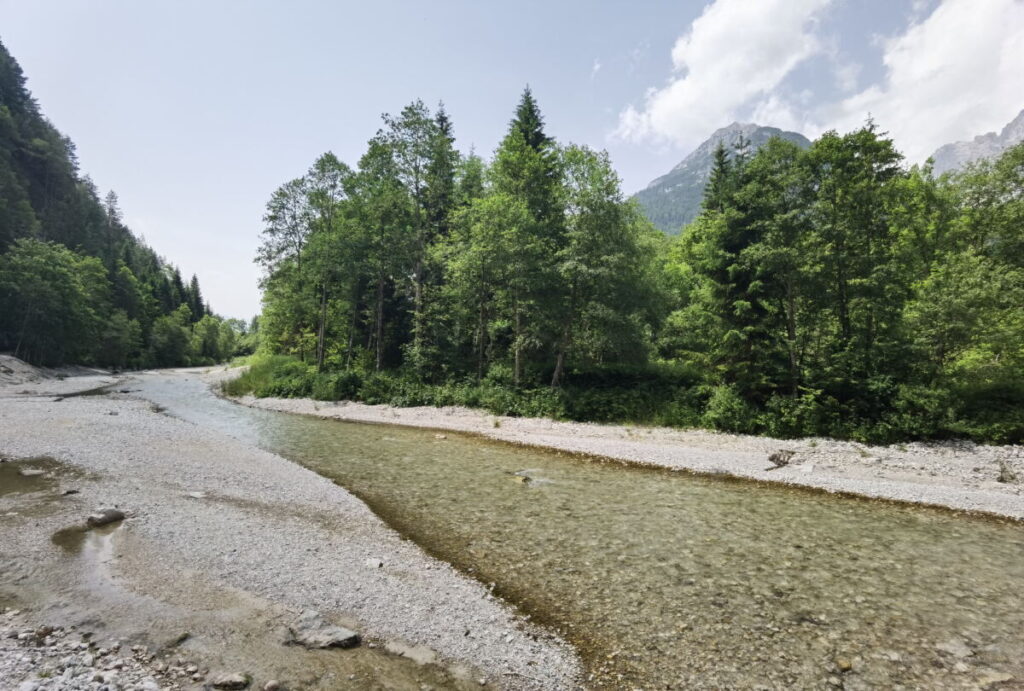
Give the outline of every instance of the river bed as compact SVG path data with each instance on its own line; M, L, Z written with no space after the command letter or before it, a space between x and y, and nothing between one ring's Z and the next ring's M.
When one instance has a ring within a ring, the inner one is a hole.
M167 413L259 445L325 475L359 496L391 526L429 552L482 581L537 621L562 633L579 648L588 666L588 687L601 688L961 687L996 686L1024 678L1024 526L1017 522L969 517L942 510L904 506L611 463L510 446L458 434L340 422L250 409L214 396L195 378L152 375L141 378L141 395L165 408Z

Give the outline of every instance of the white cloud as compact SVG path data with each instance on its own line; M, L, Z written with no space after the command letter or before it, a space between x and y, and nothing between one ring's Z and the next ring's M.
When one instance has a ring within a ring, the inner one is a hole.
M854 91L857 87L861 69L859 64L851 62L842 62L837 60L834 66L835 81L840 90L846 93Z
M602 67L602 65L599 59L595 58L592 65L591 73L590 77L591 81L595 80Z
M648 90L642 108L628 107L620 114L617 136L630 141L667 140L683 146L693 146L716 128L735 119L742 108L753 105L755 112L791 113L790 109L774 91L791 71L804 60L822 51L822 45L813 32L817 17L832 0L761 0L751 3L744 0L717 0L707 6L685 35L678 39L672 51L674 75L665 87Z
M881 83L873 85L831 107L823 109L822 120L842 132L860 126L870 114L882 130L889 133L911 162L920 162L943 144L1001 128L1024 107L1024 2L1020 0L945 0L930 14L919 21L913 21L905 32L884 42L883 58L886 74Z
M835 37L824 36L817 23L834 0L715 0L676 42L672 51L673 74L664 86L649 88L640 107L630 106L620 112L614 137L690 149L718 128L740 118L816 136L826 129L850 132L872 117L880 128L889 133L910 162L920 162L941 145L999 129L1024 108L1024 0L914 0L907 13L906 28L893 37L870 33L855 38L881 55L884 73L874 84L866 84L862 66L848 51L840 51ZM785 80L797 66L805 64L817 73L815 92L793 93L793 82Z

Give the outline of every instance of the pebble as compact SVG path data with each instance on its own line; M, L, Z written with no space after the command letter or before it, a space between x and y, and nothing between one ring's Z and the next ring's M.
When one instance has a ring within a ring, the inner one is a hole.
M86 525L90 527L97 527L123 520L126 516L125 513L115 508L102 508L90 515L86 520ZM120 647L118 644L113 647Z
M250 682L249 678L245 675L237 673L231 673L227 674L222 674L214 678L211 684L212 687L218 689L243 689L247 687Z
M989 671L981 675L978 679L978 684L983 688L989 688L999 684L1005 683L1014 680L1014 676L1008 673Z

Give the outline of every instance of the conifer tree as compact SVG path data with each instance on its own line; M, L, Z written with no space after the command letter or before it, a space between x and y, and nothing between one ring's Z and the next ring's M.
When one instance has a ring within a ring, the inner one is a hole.
M188 290L188 304L192 314L192 318L194 322L198 321L205 315L205 304L201 292L197 276L193 273Z

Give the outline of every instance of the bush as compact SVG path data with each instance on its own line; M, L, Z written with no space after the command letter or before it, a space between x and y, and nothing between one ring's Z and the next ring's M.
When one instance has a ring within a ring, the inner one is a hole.
M366 376L358 390L356 398L361 401L370 404L386 404L391 402L392 394L395 387L393 377L383 373L374 373Z
M738 433L748 433L756 430L755 415L751 407L739 394L734 388L726 385L720 385L713 388L701 418L701 422L704 426L724 431Z
M860 403L842 403L829 393L807 389L797 396L776 394L757 407L728 385L698 386L690 371L677 367L611 368L569 372L562 389L539 388L517 389L506 381L511 373L505 366L494 366L483 381L449 381L434 385L400 373L347 371L316 373L313 367L292 357L259 355L249 358L250 367L240 377L223 385L226 394L287 397L312 397L318 400L357 400L370 404L388 404L398 406L462 406L481 409L497 415L688 427L700 426L735 433L760 433L782 438L828 436L872 443L889 443L910 439L929 439L959 436L990 443L1019 443L1024 441L1024 379L1008 376L998 380L924 387L878 382L873 394L885 403L872 408Z
M252 394L258 397L306 397L311 395L315 376L313 368L290 356L275 355L273 356L254 356L249 367L240 377L222 384L222 389L226 394L234 396Z
M958 405L953 420L945 427L952 435L968 437L976 441L1001 444L1018 444L1024 442L1024 379L1008 378L998 381L969 382L956 387L952 394Z
M356 400L364 379L360 374L354 371L346 371L338 373L324 373L316 375L313 385L312 397L317 400L327 401Z

